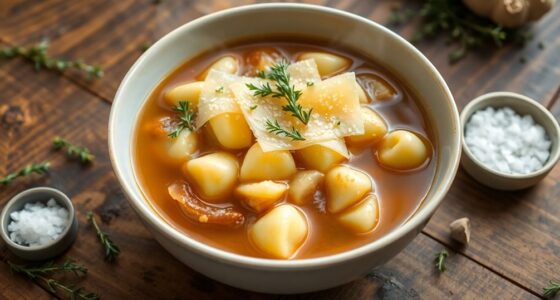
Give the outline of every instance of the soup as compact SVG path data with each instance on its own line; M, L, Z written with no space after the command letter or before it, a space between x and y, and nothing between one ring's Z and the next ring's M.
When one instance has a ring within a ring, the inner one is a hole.
M138 117L132 149L136 177L146 199L160 216L173 227L199 242L227 251L248 256L283 259L301 259L335 254L370 243L402 224L414 213L427 193L434 177L437 151L430 128L411 91L391 73L369 59L345 49L294 39L277 39L262 42L247 41L207 52L185 63L163 79L150 95Z

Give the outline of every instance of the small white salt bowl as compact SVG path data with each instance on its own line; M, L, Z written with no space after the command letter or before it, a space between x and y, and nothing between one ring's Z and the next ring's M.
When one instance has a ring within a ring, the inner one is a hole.
M477 181L489 187L500 190L519 190L535 185L549 173L558 161L560 157L560 128L558 123L554 116L543 106L534 100L522 95L510 92L492 92L478 97L471 101L462 111L460 116L462 125L462 133L463 137L462 144L463 154L461 158L461 164L465 171L469 174ZM494 170L480 162L473 154L465 142L465 127L472 114L488 107L500 108L503 107L509 107L515 111L518 115L528 115L532 116L536 123L542 126L551 142L550 154L548 160L542 168L528 174L509 174Z
M64 252L76 239L78 223L75 215L75 211L71 200L62 192L56 189L47 187L37 187L23 191L15 196L5 205L0 214L0 236L10 251L22 259L33 261L41 261L50 259ZM61 206L67 209L68 213L68 224L58 238L49 243L39 246L27 246L18 244L10 239L8 231L8 225L11 220L10 214L15 211L20 211L28 203L34 203L39 202L46 203L49 199L53 199Z

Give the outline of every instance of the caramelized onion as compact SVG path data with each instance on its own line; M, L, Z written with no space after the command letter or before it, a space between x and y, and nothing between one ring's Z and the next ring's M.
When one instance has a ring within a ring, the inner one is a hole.
M188 217L192 220L199 223L223 225L229 227L236 227L242 225L246 219L243 214L230 207L222 208L211 206L196 198L191 192L187 185L183 183L174 183L168 187L168 191L171 197L180 203L182 208L186 215Z

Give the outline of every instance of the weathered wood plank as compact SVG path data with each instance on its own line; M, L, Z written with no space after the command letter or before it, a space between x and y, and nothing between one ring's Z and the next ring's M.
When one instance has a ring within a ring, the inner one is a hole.
M0 299L22 299L35 300L52 299L53 297L46 291L32 282L12 273L6 263L0 262Z
M491 299L495 298L510 299L533 299L537 297L518 287L461 255L450 252L447 262L447 271L441 274L436 269L434 265L435 254L443 249L442 245L421 234L401 253L386 264L375 269L364 277L342 287L311 294L292 296L285 298L302 299Z

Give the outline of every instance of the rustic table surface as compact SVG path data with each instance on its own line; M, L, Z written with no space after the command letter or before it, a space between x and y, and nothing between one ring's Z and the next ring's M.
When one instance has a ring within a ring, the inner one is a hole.
M53 186L66 192L74 201L80 226L80 233L73 247L56 261L75 260L90 269L86 277L72 281L108 299L178 298L183 299L226 298L285 298L277 295L256 294L227 286L207 278L183 265L164 250L144 227L125 199L110 165L107 146L107 123L112 99L123 76L141 53L140 46L154 41L178 26L203 15L231 7L254 3L249 0L168 1L138 0L86 0L78 1L0 0L0 45L30 45L47 38L50 42L49 54L99 64L105 71L105 77L90 82L78 73L36 72L31 64L20 59L0 60L0 174L6 174L31 162L52 161L52 171L46 176L32 176L0 188L0 207L22 189L37 186ZM425 228L404 251L384 265L374 269L365 277L340 287L316 293L287 297L302 298L380 298L395 299L418 298L540 298L549 280L560 280L560 164L536 187L521 192L500 192L484 187L460 170L446 199ZM487 48L453 65L448 64L447 55L451 50L442 38L421 43L417 46L435 65L447 81L460 109L476 96L491 91L503 90L521 93L534 98L560 117L560 4L554 11L533 27L534 39L524 47ZM0 298L21 299L66 298L63 293L52 294L47 287L11 273L7 262L16 258L0 243ZM315 0L306 2L339 8L385 24L392 6L390 1L358 0ZM104 263L94 230L85 218L89 209L98 214L101 224L121 248L122 254L115 264ZM97 158L91 166L83 167L52 150L51 140L58 135L90 148ZM448 238L449 221L465 216L471 218L473 229L471 244L462 250ZM447 271L439 275L433 264L435 253L445 248L450 252ZM409 38L415 27L413 22L393 30ZM418 2L405 2L405 6L418 7Z

